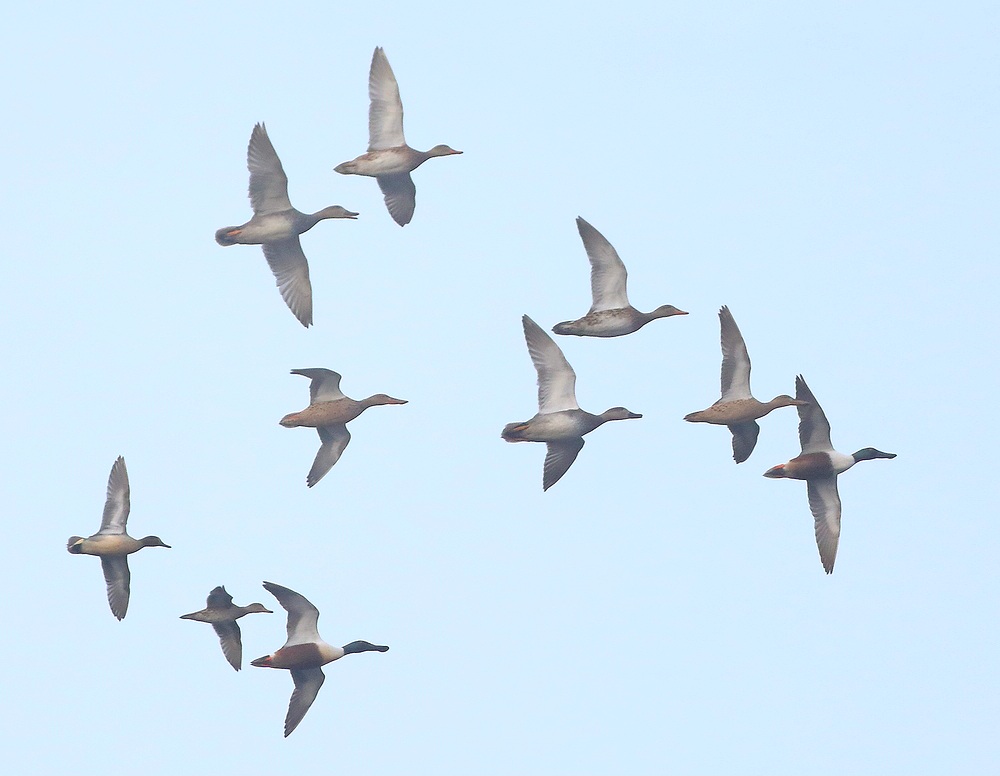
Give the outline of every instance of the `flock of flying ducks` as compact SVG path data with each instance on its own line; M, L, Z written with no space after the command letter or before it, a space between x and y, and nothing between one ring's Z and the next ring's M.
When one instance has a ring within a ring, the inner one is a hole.
M849 455L834 450L828 420L802 376L796 378L796 396L780 395L765 403L750 393L751 364L744 339L727 306L719 310L722 349L721 398L708 408L688 414L683 420L727 426L732 435L733 460L740 464L750 457L759 436L758 420L779 407L796 406L799 416L800 455L763 473L767 477L805 480L822 566L832 574L840 535L841 507L836 478L859 461L896 456L868 447ZM263 124L255 125L248 145L249 195L254 215L246 224L219 229L214 237L220 245L260 244L286 305L306 328L312 324L312 287L299 236L326 218L355 219L358 214L336 204L309 215L293 208L287 194L287 178ZM584 436L608 421L643 417L621 406L596 415L580 409L575 396L576 374L553 338L525 314L522 321L527 348L537 373L538 411L530 420L506 424L500 436L508 442L544 442L547 447L543 470L543 491L564 477L584 445ZM369 78L369 152L334 168L339 173L375 177L390 215L402 227L411 221L415 206L415 189L410 173L429 158L462 153L442 144L421 152L406 145L402 125L403 111L396 80L382 48L374 49ZM337 648L321 639L317 628L319 610L301 594L273 582L262 583L287 612L287 642L275 652L252 661L253 666L290 670L294 685L284 725L286 737L298 726L326 679L321 667L348 654L372 651L386 652L389 648L358 640ZM644 314L628 303L626 267L609 241L583 218L577 218L578 229L591 265L592 306L584 317L554 325L555 334L588 337L616 337L631 334L655 319L688 314L670 304ZM101 557L111 612L121 621L129 604L130 578L127 556L145 547L169 547L157 536L133 538L125 531L131 503L125 460L119 456L111 470L100 531L88 537L69 537L68 552ZM351 437L346 425L370 406L407 403L382 393L357 401L340 390L341 375L326 368L291 370L310 380L310 405L281 419L282 427L316 427L321 444L305 483L312 488L339 460ZM209 592L206 608L180 617L213 625L226 660L237 672L242 666L241 632L236 620L250 613L272 613L258 602L238 607L222 585Z

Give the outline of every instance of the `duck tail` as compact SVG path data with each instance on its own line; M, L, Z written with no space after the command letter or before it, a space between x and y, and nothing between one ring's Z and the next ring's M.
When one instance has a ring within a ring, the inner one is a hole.
M506 425L502 431L501 436L505 441L511 442L526 441L522 436L522 432L527 428L527 424L523 422L514 422Z
M237 243L236 236L240 235L240 230L236 227L226 227L216 231L215 235L215 239L217 243L223 246L229 246Z

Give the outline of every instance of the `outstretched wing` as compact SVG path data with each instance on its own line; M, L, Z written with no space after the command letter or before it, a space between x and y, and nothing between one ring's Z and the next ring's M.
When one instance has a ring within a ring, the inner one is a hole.
M389 175L383 175L375 177L384 196L384 200L391 217L401 226L408 224L412 219L415 208L415 185L410 174L406 172Z
M821 478L812 478L807 481L807 490L810 509L814 517L816 541L823 566L827 574L832 573L836 556L841 528L841 503L837 487L836 474Z
M286 239L264 243L262 247L266 259L273 274L282 297L289 308L302 325L309 327L312 323L312 293L307 260L302 250L298 235Z
M593 303L590 312L625 308L630 306L627 296L627 270L614 248L602 234L582 218L578 217L576 223L591 265L591 283Z
M543 472L543 491L555 484L566 473L573 463L584 445L583 437L574 438L547 443L547 450Z
M114 464L110 473L107 488L106 500L99 534L120 535L125 533L126 525L130 510L130 489L127 471L123 457L119 456Z
M311 368L307 369L292 369L290 373L305 376L311 380L310 389L310 404L341 399L346 397L340 389L341 375L335 371L323 368Z
M130 573L126 555L107 555L101 557L102 567L106 582L108 600L111 610L118 620L122 620L126 614L129 602L130 588Z
M796 398L810 403L797 406L799 418L799 436L802 453L828 452L833 450L830 434L830 426L823 410L817 401L801 375L796 377Z
M256 214L266 214L286 211L291 209L287 188L287 177L263 124L258 124L254 127L248 146L247 163L250 174L249 192L252 208Z
M314 701L325 680L325 675L320 667L305 669L292 669L291 673L295 686L291 696L284 726L284 737L290 735L302 720Z
M346 424L337 424L332 426L318 427L317 430L321 440L321 444L307 477L307 486L312 487L321 480L330 469L336 464L350 440L351 436Z
M523 315L522 322L528 351L537 372L539 412L549 413L572 409L579 409L575 394L576 375L558 345L529 316Z
M743 337L732 315L727 306L723 306L720 310L721 347L723 356L721 375L721 402L753 398L750 389L750 381L751 363Z
M369 79L369 95L370 99L369 120L369 151L381 150L405 145L403 130L403 108L396 79L382 48L377 46L372 57Z

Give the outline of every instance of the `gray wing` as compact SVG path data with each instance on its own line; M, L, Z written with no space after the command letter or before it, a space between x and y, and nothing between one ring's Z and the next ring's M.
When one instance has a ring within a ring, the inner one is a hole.
M208 595L206 603L208 608L217 609L227 609L232 605L233 599L227 592L223 586L217 586Z
M825 452L833 450L830 434L830 426L823 410L817 401L801 375L796 377L796 398L810 402L796 407L799 417L799 436L802 453Z
M575 395L575 387L576 375L558 345L529 316L523 315L522 322L528 351L537 372L539 412L548 413L579 408Z
M111 610L118 620L122 620L126 614L129 602L130 588L130 574L126 555L117 555L115 556L101 556L101 562L106 582L108 599Z
M755 447L759 433L759 426L754 420L749 422L729 425L728 427L733 436L732 443L735 463L741 463L748 459Z
M287 177L263 124L256 124L248 144L247 163L250 174L249 195L253 211L257 214L266 214L291 210L291 205L287 190Z
M223 653L226 659L235 670L241 670L242 653L241 632L238 623L234 620L224 622L212 623L212 626L219 638Z
M345 423L330 426L316 428L322 442L307 477L307 486L312 487L321 480L330 469L336 464L350 440L351 436Z
M286 628L287 636L286 647L302 643L313 643L320 640L317 625L319 613L318 609L302 595L292 590L271 582L264 582L263 586L278 600L280 604L288 613Z
M262 248L282 297L289 308L300 322L307 327L312 324L312 293L307 260L302 250L299 237L295 236L288 239L264 243Z
M552 442L548 442L543 472L543 492L555 484L568 470L576 459L584 444L583 437Z
M370 99L369 120L369 151L381 150L405 145L403 130L403 108L396 79L382 48L377 46L372 57L369 79L369 95Z
M312 368L308 369L292 369L290 373L305 376L311 380L310 387L310 404L327 401L331 401L346 398L340 389L341 375L332 370L321 368Z
M614 248L602 234L582 218L578 217L576 223L591 265L591 283L593 303L590 312L625 308L630 306L627 296L627 270Z
M305 669L292 669L291 673L295 686L291 696L284 726L284 736L287 737L299 724L314 701L325 680L325 675L320 667Z
M827 574L832 573L836 556L841 528L841 503L837 487L836 474L826 477L807 480L807 489L810 508L814 518L816 541L823 566Z
M750 390L750 381L751 363L743 337L728 307L724 306L720 309L721 346L723 357L721 373L721 401L728 401L752 398Z
M111 469L108 482L106 500L103 513L101 527L98 533L102 534L119 535L126 533L126 525L130 510L130 490L127 472L123 457L119 456Z
M415 186L409 173L397 173L399 174L377 176L376 179L383 194L385 203L390 214L394 221L401 226L408 224L412 219L415 208Z

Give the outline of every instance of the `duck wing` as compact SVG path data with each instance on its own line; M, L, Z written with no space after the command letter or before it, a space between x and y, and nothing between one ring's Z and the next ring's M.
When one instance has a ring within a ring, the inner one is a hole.
M412 219L415 208L415 186L409 172L389 175L375 176L383 195L386 206L392 218L401 226L408 224Z
M207 608L216 609L227 609L233 604L233 598L227 592L223 586L216 586L209 594L206 600Z
M286 647L305 643L314 643L321 640L318 631L317 625L319 610L302 595L292 590L274 583L264 582L263 587L274 595L282 607L288 612L286 628L287 636Z
M287 190L287 178L280 161L266 131L264 124L258 123L254 128L248 145L247 158L247 165L250 173L249 194L253 211L257 214L266 214L287 211L292 209Z
M796 398L809 402L805 405L800 405L796 407L799 417L799 436L802 453L827 452L834 450L830 436L830 425L822 408L817 401L801 375L796 377Z
M627 270L613 246L599 231L579 216L576 220L579 232L591 265L591 285L593 302L590 312L625 308L630 306L627 296Z
M403 130L403 108L396 79L382 48L377 46L374 51L370 69L369 82L370 107L369 112L369 152L406 145Z
M287 239L269 242L262 245L263 252L273 274L282 297L286 304L303 326L309 327L312 323L312 293L307 260L302 250L298 235Z
M290 671L295 687L291 696L284 726L284 736L287 737L299 724L314 701L325 680L325 675L320 667L305 669L294 669Z
M723 356L721 374L722 402L751 398L750 381L751 363L743 337L732 315L727 306L723 306L720 310L721 347Z
M235 670L241 670L242 653L241 632L238 623L234 620L229 621L212 623L213 628L219 638L222 650L226 659Z
M130 510L130 487L125 463L123 457L119 456L113 465L109 477L107 488L106 501L103 513L101 527L98 533L109 535L121 535L126 533L126 525Z
M748 459L754 449L757 442L760 429L756 421L748 421L750 422L729 425L728 427L732 434L733 457L736 463L741 463Z
M345 424L337 424L332 426L318 427L317 431L321 440L321 444L307 477L307 486L312 487L321 480L330 469L336 464L352 437Z
M836 556L841 528L841 503L837 486L836 474L825 477L808 479L807 490L810 509L814 517L816 541L823 566L827 574L832 573Z
M111 610L118 620L122 620L126 614L129 602L130 588L130 573L126 555L106 555L101 557L102 567L106 583L108 600Z
M341 375L335 371L323 368L312 368L308 369L292 369L290 373L305 376L311 380L310 389L310 404L346 398L340 389Z
M537 372L539 413L549 413L579 408L575 395L575 387L576 375L558 345L529 316L523 315L522 322L528 351Z
M568 470L576 459L584 445L584 441L582 437L547 443L547 451L543 471L543 492L555 484Z

